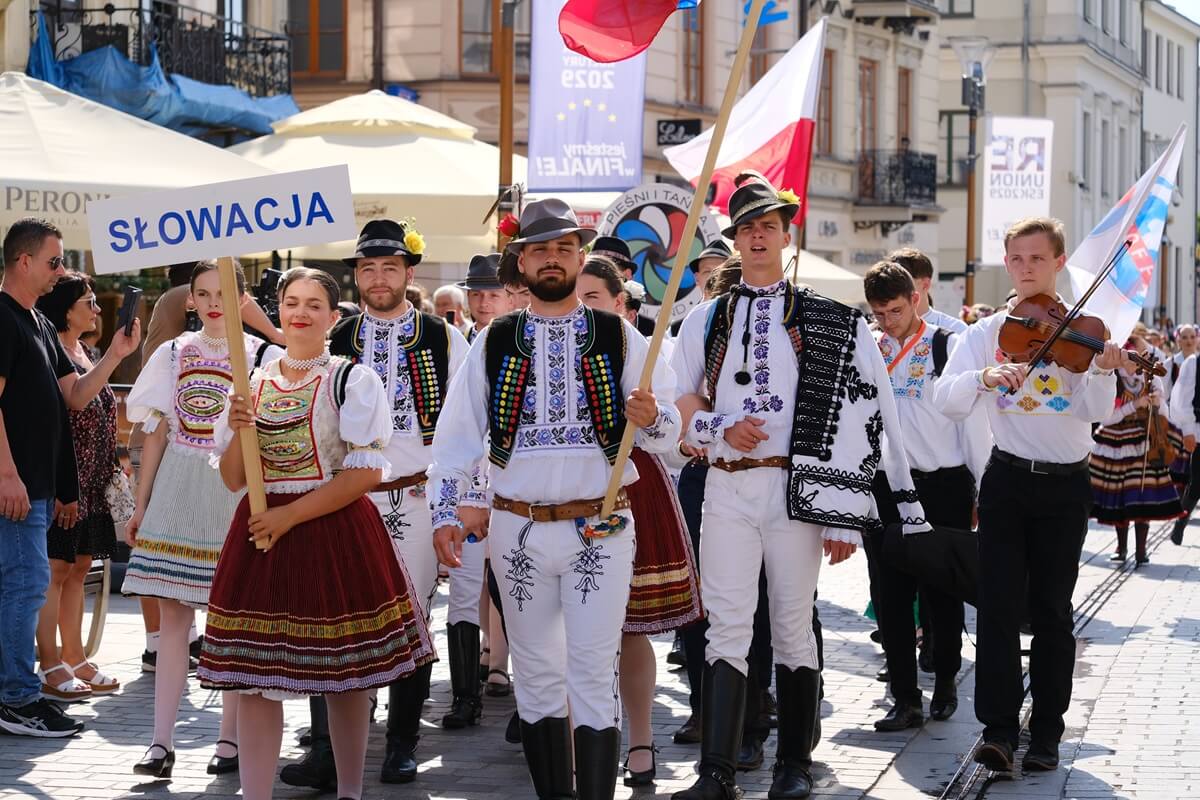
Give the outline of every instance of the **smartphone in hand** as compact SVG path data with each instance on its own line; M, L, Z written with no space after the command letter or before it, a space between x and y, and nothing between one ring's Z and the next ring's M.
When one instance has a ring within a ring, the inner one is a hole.
M143 291L136 286L126 285L124 289L124 296L122 304L118 312L117 327L123 329L126 336L131 336L133 323L137 316L137 311Z

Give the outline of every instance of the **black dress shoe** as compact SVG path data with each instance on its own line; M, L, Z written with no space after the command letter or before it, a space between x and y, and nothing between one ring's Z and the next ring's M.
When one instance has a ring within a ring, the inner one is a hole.
M702 737L702 720L700 714L693 712L681 727L677 730L673 736L674 743L679 744L700 744Z
M887 666L885 663L877 672L875 676L876 680L880 682L887 683L890 681L890 674Z
M332 750L327 739L315 746L300 762L284 766L280 772L280 779L284 784L295 787L312 788L324 791L336 788L337 779L336 768Z
M1059 765L1058 746L1032 741L1022 761L1022 768L1027 771L1055 771Z
M518 712L514 711L510 718L505 731L505 741L511 744L522 744L521 722Z
M893 732L905 730L911 728L921 727L924 723L924 717L921 708L904 704L897 703L884 718L877 720L874 724L875 730L881 732Z
M1145 564L1149 563L1150 560L1147 554L1142 553L1135 556L1135 568L1139 567Z
M652 760L651 769L639 772L630 770L628 756L622 769L627 773L623 781L624 785L628 787L633 787L653 785L656 778L656 756L659 751L655 745L640 745L629 748L629 754L639 751L650 751Z
M677 631L671 649L666 659L667 663L673 667L686 668L687 664L686 652L683 646L682 638Z
M700 774L696 782L689 788L671 794L671 800L740 800L743 796L741 789L728 777L717 771L713 770Z
M794 800L808 797L812 794L813 780L809 769L799 764L785 760L776 762L773 771L773 780L767 796L769 800Z
M934 674L936 670L933 657L932 647L923 644L918 651L918 666L921 671L927 674Z
M415 756L416 741L388 741L385 756L381 770L381 782L387 784L401 784L413 782L417 776L418 766Z
M743 739L737 757L737 770L745 772L759 769L764 761L764 750L763 741L757 736L744 734Z
M1182 518L1175 522L1170 538L1171 542L1176 545L1182 545L1183 538L1183 534L1188 522L1187 518Z
M944 681L940 680L936 681L933 695L929 708L930 719L941 721L949 719L955 712L958 706L957 688L952 678Z
M153 744L148 749L144 757L134 765L133 770L135 774L148 776L158 779L170 779L175 761L175 752L167 750L165 746L158 744ZM161 753L156 758L155 753Z
M237 772L239 768L239 758L236 752L233 756L227 757L216 755L211 758L207 766L207 774L218 775ZM227 740L218 740L217 745L225 744L230 746L237 750L237 743Z
M974 758L976 762L993 771L1000 772L1011 772L1013 768L1013 749L1009 743L1004 741L993 740L983 742L975 751Z
M882 632L877 628L868 635L871 641L877 644L882 644Z
M761 694L760 707L760 726L766 729L773 729L777 727L778 723L778 709L776 700L769 690L763 690Z
M1110 556L1108 560L1115 563L1123 563L1126 561L1127 557L1126 553L1122 551L1117 551Z

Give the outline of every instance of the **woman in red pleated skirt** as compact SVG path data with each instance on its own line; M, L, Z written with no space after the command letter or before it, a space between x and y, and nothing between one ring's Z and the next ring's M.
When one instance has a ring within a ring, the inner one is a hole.
M371 370L328 355L325 334L337 319L338 286L327 273L298 267L280 279L280 315L287 342L287 355L252 375L250 398L231 397L227 425L218 424L218 437L226 447L219 466L226 485L234 492L246 486L246 473L235 435L248 427L256 432L269 508L255 515L244 498L235 514L214 575L198 676L205 687L240 692L239 767L244 798L262 800L270 798L281 744L283 699L318 694L326 696L340 798L361 798L369 716L369 690L389 684L436 658L424 617L414 605L409 581L376 509L365 495L380 483L389 467L382 451L392 432L389 405L381 382Z

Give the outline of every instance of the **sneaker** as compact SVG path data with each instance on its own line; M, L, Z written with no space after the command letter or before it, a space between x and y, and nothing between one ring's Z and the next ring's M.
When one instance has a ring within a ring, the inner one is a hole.
M154 673L156 669L157 652L152 652L148 650L144 650L142 655L141 664L141 668L143 673Z
M83 723L70 718L56 705L44 699L40 699L20 707L0 706L0 727L11 734L47 738L61 738L70 737L82 731L84 727Z

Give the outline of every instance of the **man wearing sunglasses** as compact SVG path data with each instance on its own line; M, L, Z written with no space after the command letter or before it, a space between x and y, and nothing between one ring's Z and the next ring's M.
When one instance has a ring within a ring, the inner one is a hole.
M137 348L141 326L135 321L131 336L117 331L105 356L87 374L77 375L57 336L55 328L34 306L39 297L49 293L64 272L63 245L60 231L45 220L25 218L13 224L3 241L4 274L0 290L0 728L10 733L46 738L74 736L84 726L41 697L41 682L34 670L36 624L49 581L47 532L53 519L70 528L77 513L78 490L74 452L67 420L67 408L82 409L98 394L120 362Z

